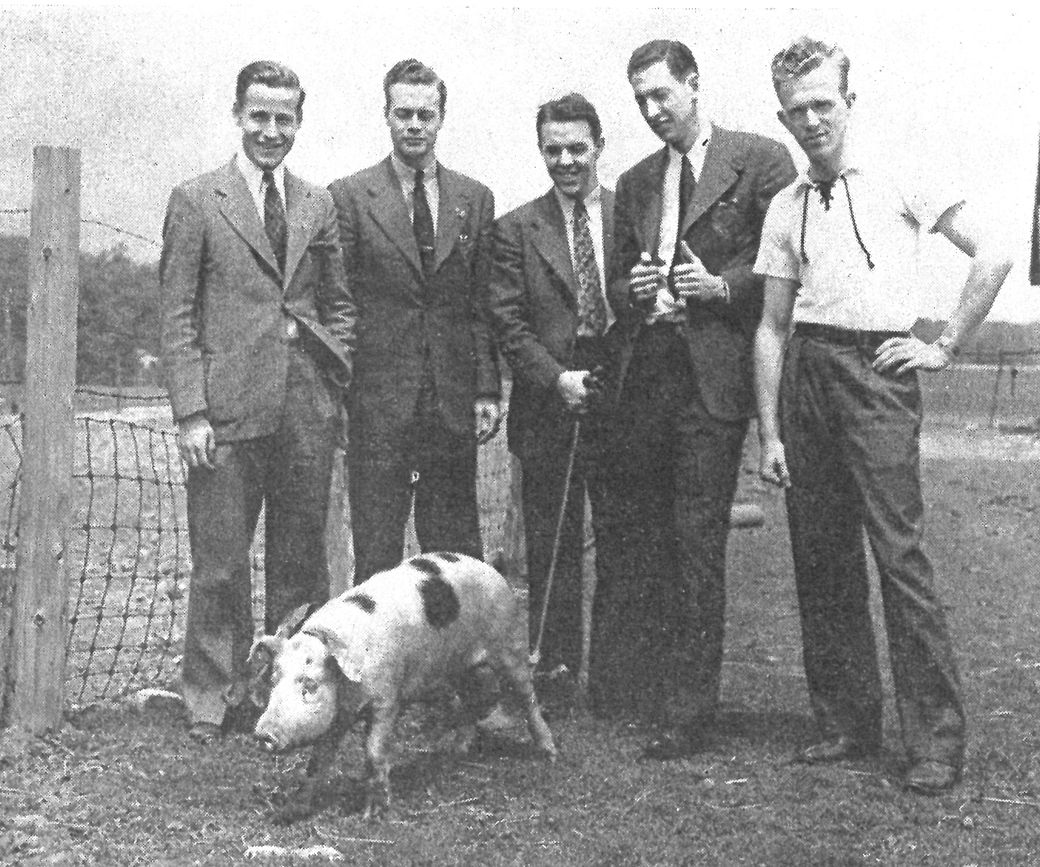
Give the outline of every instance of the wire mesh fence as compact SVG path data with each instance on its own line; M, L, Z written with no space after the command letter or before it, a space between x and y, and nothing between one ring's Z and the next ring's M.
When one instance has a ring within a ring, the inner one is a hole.
M175 680L181 654L191 570L183 470L177 450L175 431L163 393L141 391L118 394L111 388L78 389L73 474L72 513L68 549L71 572L67 642L66 697L71 704L80 705L119 696L143 686L169 686ZM490 557L507 548L510 490L510 462L502 436L480 450L478 461L478 498L484 547ZM0 553L0 568L13 571L16 565L18 500L22 436L21 417L9 415L0 426L0 514L3 549ZM263 516L251 556L256 620L263 622ZM412 529L406 537L406 554L419 552Z

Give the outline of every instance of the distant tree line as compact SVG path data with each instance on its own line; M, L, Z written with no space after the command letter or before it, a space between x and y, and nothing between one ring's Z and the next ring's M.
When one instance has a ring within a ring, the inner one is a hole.
M138 263L131 259L124 244L96 253L81 252L77 345L77 380L80 384L115 385L152 385L159 383L159 295L157 262ZM22 380L25 361L28 266L28 239L23 236L0 235L0 380ZM65 335L55 335L54 340L67 339Z
M134 262L123 243L98 253L81 252L77 347L77 379L80 384L118 386L159 385L159 298L157 262ZM25 355L27 291L27 237L0 234L0 380L22 380ZM1040 322L1026 323L986 322L965 350L967 354L981 353L994 358L999 351L1009 352L1040 351ZM920 321L914 331L925 340L934 339L944 327L941 321L925 319Z

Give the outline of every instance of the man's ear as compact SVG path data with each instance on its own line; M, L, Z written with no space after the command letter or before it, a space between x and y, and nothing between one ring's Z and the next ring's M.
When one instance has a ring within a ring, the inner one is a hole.
M853 105L856 99L856 94L850 91L846 95L845 100L848 108L852 108Z

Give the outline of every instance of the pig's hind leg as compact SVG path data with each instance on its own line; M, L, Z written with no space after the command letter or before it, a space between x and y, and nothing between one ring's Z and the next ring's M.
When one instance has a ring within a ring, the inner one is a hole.
M518 635L515 640L507 641L501 649L494 665L503 685L512 693L514 700L525 717L530 735L537 749L551 761L555 760L557 752L552 734L541 713L534 690L532 672L525 641Z

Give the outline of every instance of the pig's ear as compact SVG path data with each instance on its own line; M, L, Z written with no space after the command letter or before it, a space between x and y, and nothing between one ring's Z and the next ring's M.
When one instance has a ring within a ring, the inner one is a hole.
M247 663L249 674L249 682L248 686L250 697L255 705L262 708L266 707L270 692L273 661L278 652L284 644L285 639L277 635L264 635L257 639L252 646Z
M308 632L319 638L326 646L331 657L346 679L353 682L360 682L364 658L364 641L351 641L331 629L323 628L315 629L312 634L309 626Z
M285 639L290 638L297 633L304 623L317 608L321 607L319 603L301 604L286 616L279 625L276 630L275 635Z

